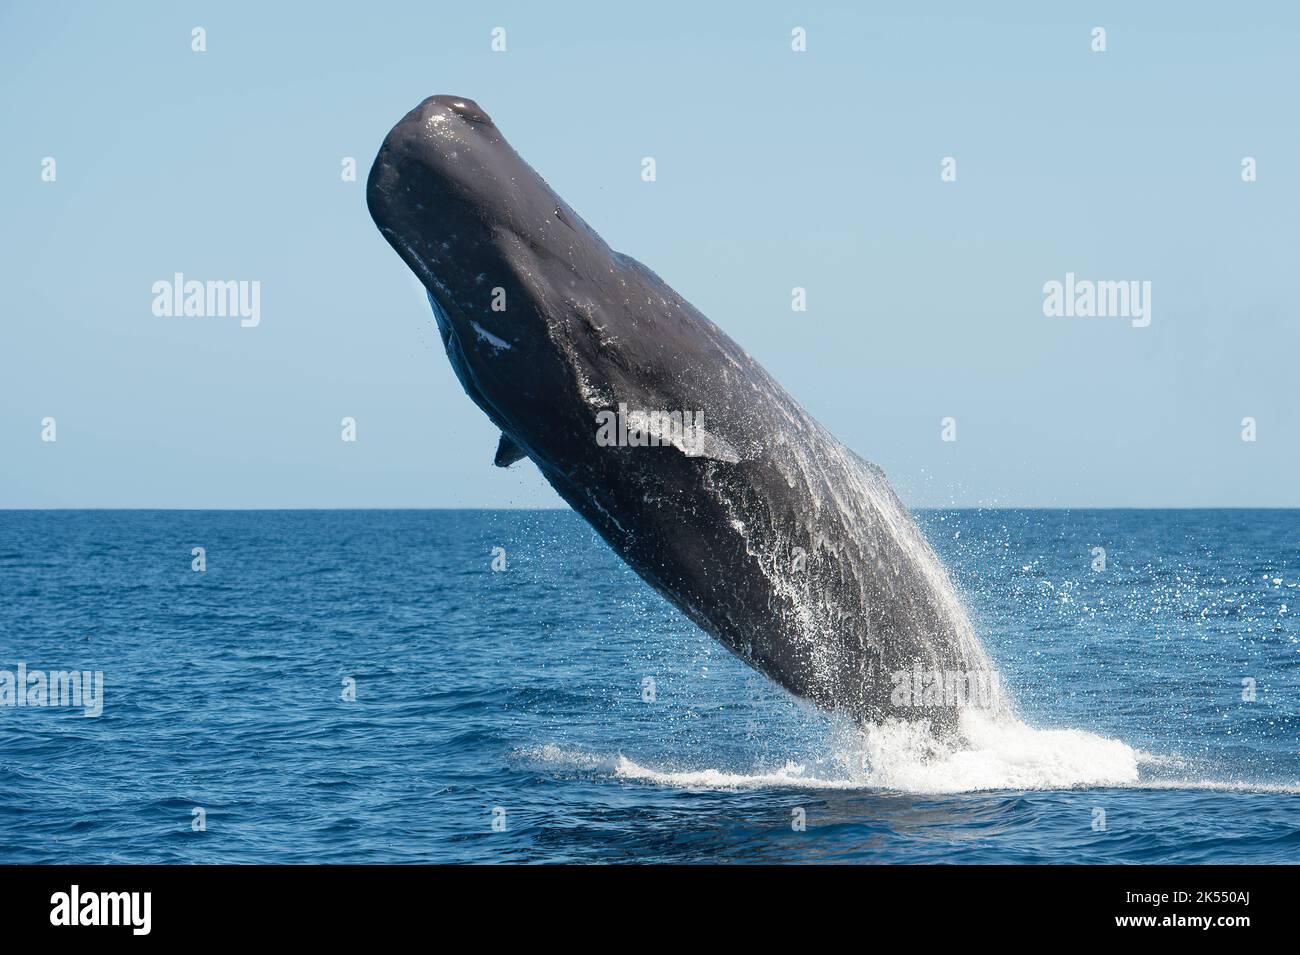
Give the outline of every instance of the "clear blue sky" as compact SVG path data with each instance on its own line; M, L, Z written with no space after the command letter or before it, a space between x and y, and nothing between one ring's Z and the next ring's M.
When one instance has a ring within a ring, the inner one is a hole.
M559 504L532 464L491 468L496 435L454 380L416 283L368 220L364 174L390 125L429 93L476 98L518 150L608 241L651 267L740 342L842 440L884 467L911 505L1300 505L1300 329L1294 277L1300 272L1300 15L1293 4L927 4L886 15L892 4L474 4L68 3L9 0L0 7L0 249L4 286L0 349L0 506L525 506ZM262 282L261 324L153 316L151 285L173 275ZM1152 281L1152 323L1043 316L1043 284L1069 271L1083 278ZM791 287L808 288L808 312L790 311ZM808 52L790 51L791 27L807 27ZM342 416L358 419L357 443L340 441ZM957 182L940 182L942 157L957 158ZM490 51L492 27L506 27L507 53ZM344 156L358 159L358 182L340 181ZM1241 182L1243 156L1258 160L1258 182ZM1090 51L1092 27L1107 28L1107 52ZM940 441L942 417L957 418L957 442ZM655 156L659 180L641 181L640 159ZM1242 442L1240 420L1257 418L1258 441ZM57 418L57 442L40 441L43 417ZM207 53L191 51L192 27L207 29ZM40 180L45 156L56 158L57 181Z

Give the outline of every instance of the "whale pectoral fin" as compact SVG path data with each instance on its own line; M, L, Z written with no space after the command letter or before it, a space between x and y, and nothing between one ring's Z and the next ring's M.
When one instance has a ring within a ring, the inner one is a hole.
M527 456L525 452L508 436L502 432L494 457L493 464L498 467L506 468Z

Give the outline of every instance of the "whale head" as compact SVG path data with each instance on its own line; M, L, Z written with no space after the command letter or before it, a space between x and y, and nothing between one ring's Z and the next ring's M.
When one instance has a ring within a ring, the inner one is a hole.
M387 135L373 164L367 184L367 205L379 230L425 287L452 365L469 394L503 430L510 431L535 403L547 399L547 390L561 387L562 368L554 367L554 316L565 314L564 299L610 256L607 246L508 144L487 113L469 98L442 95L429 97L404 117Z

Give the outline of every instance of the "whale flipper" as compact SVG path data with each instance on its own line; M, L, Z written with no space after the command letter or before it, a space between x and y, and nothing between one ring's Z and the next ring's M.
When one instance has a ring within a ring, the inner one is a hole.
M526 453L516 444L514 440L503 432L501 436L494 456L493 463L496 467L506 468L526 457Z

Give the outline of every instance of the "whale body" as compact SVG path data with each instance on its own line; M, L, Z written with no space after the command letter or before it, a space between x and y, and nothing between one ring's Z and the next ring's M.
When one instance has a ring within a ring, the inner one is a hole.
M895 718L929 720L935 730L953 730L961 705L950 693L915 693L921 673L928 689L936 678L992 673L991 665L941 564L880 470L845 446L809 415L749 354L644 265L611 249L514 151L485 112L470 99L434 95L406 115L385 138L368 177L367 201L374 223L426 289L452 369L470 398L502 432L493 463L505 467L527 456L557 491L639 575L733 653L792 693L863 723Z

